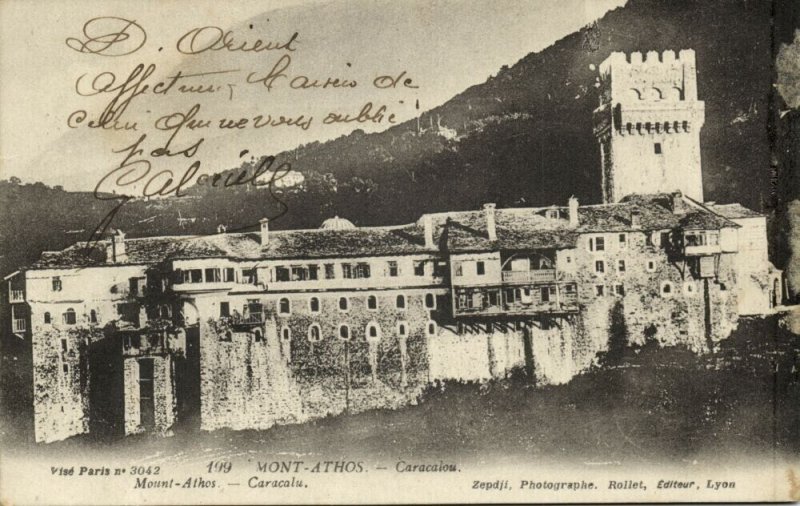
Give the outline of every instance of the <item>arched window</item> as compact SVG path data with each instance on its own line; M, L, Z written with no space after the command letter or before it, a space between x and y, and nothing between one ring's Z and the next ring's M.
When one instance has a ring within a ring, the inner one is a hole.
M318 298L316 297L312 297L309 301L309 308L310 312L314 313L318 313L320 310L320 303Z
M434 294L428 292L425 296L425 307L428 309L435 309L436 307L436 300Z
M290 341L291 339L291 329L288 327L283 327L281 330L281 336L282 340L286 341Z
M367 297L367 305L368 309L372 310L376 310L378 304L376 296L372 295L371 295Z
M340 297L339 300L338 304L339 310L343 311L347 311L349 306L349 302L347 298L348 297Z
M254 332L254 336L255 342L259 342L263 341L263 334L261 330L259 329L255 329Z
M279 302L279 313L283 315L288 315L291 311L291 307L290 302L288 298L281 298Z
M339 338L345 340L349 340L350 338L350 330L349 326L345 324L341 324L339 327Z
M52 324L51 315L49 312L45 312L44 315L44 323L47 324Z
M430 336L435 336L437 331L437 327L435 322L431 321L429 321L426 328L427 328L427 334Z
M225 332L223 340L229 342L233 341L232 340L232 332L229 330Z
M321 341L321 333L320 326L315 323L310 325L308 331L308 337L309 341L313 342L317 342Z
M72 325L76 324L76 314L73 308L68 308L64 314L63 312L63 323L68 325Z
M406 305L405 295L399 294L401 295L397 295L396 300L396 308L399 309L405 309Z
M402 321L399 321L397 325L397 335L401 337L403 337L407 335L408 331L408 327L406 322Z
M673 294L673 288L672 283L668 281L664 281L661 285L661 292L662 296L667 297L671 297Z
M377 340L381 338L381 331L379 325L373 321L368 324L366 328L365 337L366 335L367 340L373 340L371 341Z
M90 323L97 323L97 314L96 310L92 309L90 312Z

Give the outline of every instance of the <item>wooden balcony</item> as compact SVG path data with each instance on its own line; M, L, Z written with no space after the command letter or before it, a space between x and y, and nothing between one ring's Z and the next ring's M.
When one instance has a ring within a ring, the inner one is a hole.
M24 291L20 289L20 290L11 289L9 293L9 300L11 303L15 303L24 302Z
M496 287L462 290L458 290L454 295L456 301L454 316L501 316L530 315L542 313L555 313L578 312L577 288L575 283L562 283L558 285L553 283L549 285L509 287Z
M506 284L526 284L549 283L556 281L556 269L534 269L536 270L518 271L502 271L502 281Z
M26 319L22 318L16 318L12 320L12 329L13 333L23 333L27 331Z

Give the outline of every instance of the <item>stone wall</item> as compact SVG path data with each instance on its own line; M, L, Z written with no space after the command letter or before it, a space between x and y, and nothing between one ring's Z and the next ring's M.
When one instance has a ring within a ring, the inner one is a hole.
M142 423L142 416L140 402L140 360L153 360L153 367L154 431L158 433L167 433L175 423L176 411L174 368L174 363L171 355L155 355L144 357L129 357L124 360L124 429L125 435L140 433L146 430Z
M377 297L378 310L367 308L367 293L349 292L289 295L292 314L278 315L278 297L266 298L262 301L267 312L275 317L258 329L265 335L262 341L256 341L255 329L232 328L213 318L201 317L201 426L205 431L223 427L238 428L266 428L277 423L290 423L345 412L356 412L368 409L400 407L415 399L428 380L427 326L431 311L424 306L426 290L368 292ZM317 343L309 340L310 325L319 325L321 339ZM310 295L320 298L319 312L312 312L308 302ZM339 338L339 327L344 324L348 326L350 339ZM397 294L405 295L405 309L395 308ZM369 324L379 328L376 338L367 338ZM348 297L348 310L339 310L339 297ZM406 335L400 335L399 326L405 325ZM208 303L200 302L198 308L211 307ZM289 339L284 338L284 329L288 329ZM230 342L225 334L230 330Z
M61 440L71 436L88 432L89 428L89 366L87 348L90 340L99 339L102 335L99 330L92 328L75 328L61 329L52 327L45 330L34 331L32 338L32 345L34 404L34 421L35 441L40 442L51 442Z

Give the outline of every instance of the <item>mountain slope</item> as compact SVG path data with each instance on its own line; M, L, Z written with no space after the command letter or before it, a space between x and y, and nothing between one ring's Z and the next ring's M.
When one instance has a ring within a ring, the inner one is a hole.
M592 111L597 104L595 67L613 51L639 51L692 48L697 52L699 98L706 101L706 121L701 137L706 199L740 203L758 210L769 196L770 150L767 130L773 63L770 34L771 4L763 1L632 0L624 7L610 12L597 22L502 70L485 82L470 88L419 118L372 135L357 131L326 143L313 143L275 156L306 175L304 187L275 193L288 209L273 223L276 228L318 227L323 219L338 213L359 225L402 223L416 219L423 212L469 209L490 201L506 206L563 204L571 194L585 203L600 202L599 150L592 134ZM281 215L282 207L266 189L194 187L190 198L130 202L113 223L133 236L167 233L209 233L223 223L230 229L254 224L259 217ZM39 246L53 250L75 240L74 234L63 234L38 225L18 209L42 206L73 228L91 230L108 208L82 196L87 205L78 205L73 197L54 207L41 201L28 201L19 191L16 196L1 195L3 208L11 211L14 225L1 231L4 246L26 233L31 239L29 250L8 252L0 259L3 272L37 256Z

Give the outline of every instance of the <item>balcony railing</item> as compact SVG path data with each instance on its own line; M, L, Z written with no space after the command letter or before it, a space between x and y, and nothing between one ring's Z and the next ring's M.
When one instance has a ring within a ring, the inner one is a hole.
M556 280L556 273L555 269L534 269L536 270L520 271L502 271L502 279L503 283L511 284L518 283L530 284L531 283L548 283Z
M18 333L25 332L26 330L26 320L24 319L14 319L12 323L12 328L14 333Z
M9 299L11 303L20 302L24 302L24 291L22 290L15 290L11 289L9 293Z
M247 314L241 315L235 312L230 318L230 322L234 325L262 325L265 321L265 316L266 316L264 312L251 312Z
M554 285L528 289L516 288L491 288L474 291L463 292L455 294L457 305L455 309L455 316L465 316L474 315L478 316L531 314L549 312L573 312L578 310L578 304L577 290L575 284L564 284L557 289ZM509 289L514 294L506 294Z
M704 256L717 254L721 253L721 246L718 244L707 244L705 245L686 245L684 252L686 256Z

